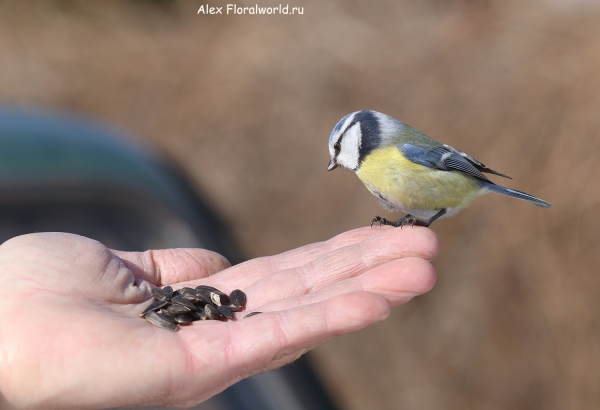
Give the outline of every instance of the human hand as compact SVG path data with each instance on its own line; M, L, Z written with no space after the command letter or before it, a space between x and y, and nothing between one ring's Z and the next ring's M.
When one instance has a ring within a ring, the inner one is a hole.
M275 256L259 258L228 268L228 262L215 253L198 249L155 250L140 253L112 251L92 239L61 233L30 234L11 239L0 246L0 402L2 408L79 409L151 405L189 406L206 399L245 377L286 364L329 338L358 330L387 317L391 308L431 289L435 282L435 271L428 261L437 253L438 243L434 233L428 229L363 228L344 233L326 242L316 243ZM246 310L237 314L239 320L194 322L174 333L155 327L138 316L151 296L150 283L157 286L172 285L176 288L208 284L228 292L238 287L248 295ZM246 319L240 319L251 310L265 313Z

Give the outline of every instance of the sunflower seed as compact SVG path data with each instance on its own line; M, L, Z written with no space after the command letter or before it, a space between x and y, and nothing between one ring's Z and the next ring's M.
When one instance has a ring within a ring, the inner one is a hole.
M234 319L234 312L245 306L246 302L246 294L237 288L229 295L211 286L201 285L194 288L184 287L175 291L169 286L162 288L155 288L151 291L155 299L142 313L149 322L158 327L174 331L178 329L178 324L187 324L194 321L211 319L218 320ZM249 317L262 312L251 312L244 317Z
M180 296L174 296L171 300L172 303L182 305L188 308L193 311L198 309L193 303L186 299Z
M232 307L234 310L238 310L244 306L246 302L246 297L245 293L238 289L232 291L229 296L231 303Z
M196 290L195 294L198 299L204 303L208 303L212 304L213 303L211 299L211 292L213 291L206 289L196 289Z
M199 302L200 300L197 295L196 289L184 288L186 290L180 290L180 296L185 299L189 300L190 302L195 303Z
M207 316L204 309L201 310L190 312L187 314L194 320L206 320L207 318Z
M216 288L211 286L205 285L200 285L195 288L197 290L218 291L220 290Z
M175 321L171 317L156 312L150 311L145 317L149 322L156 326L161 328L166 329L173 331L177 331L177 325Z
M144 316L148 313L152 311L154 311L171 304L167 301L163 300L157 300L149 305L140 315L140 316Z
M214 304L218 306L229 304L230 300L228 295L220 291L216 290L217 291L211 291L210 296L211 299Z
M158 300L162 300L169 301L173 295L173 290L171 286L167 286L163 288L153 288L152 291L153 296Z
M234 311L231 307L227 306L219 306L218 305L217 310L220 314L228 319L233 319L233 311Z
M245 317L244 315L244 319L247 318L263 313L264 312L260 312L256 311L258 312L252 312L248 314Z
M187 324L192 322L194 320L189 315L184 314L184 315L173 316L173 320L179 324Z
M166 310L169 315L175 316L185 314L190 312L190 308L189 307L178 304L174 304L169 306Z
M212 319L216 320L217 319L221 319L221 315L217 309L213 306L209 304L208 303L205 307L204 311L206 315L207 319Z
M197 299L196 304L211 304L213 303L210 297L210 291L208 291L196 290L195 295Z
M192 292L196 290L194 288L186 287L182 287L184 288L180 288L179 290L181 293L188 292L192 291Z

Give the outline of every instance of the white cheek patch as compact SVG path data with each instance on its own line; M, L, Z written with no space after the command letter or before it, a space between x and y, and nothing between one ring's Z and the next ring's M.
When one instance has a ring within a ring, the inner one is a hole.
M331 135L330 139L329 148L330 157L333 158L335 157L335 152L334 145L339 141L341 137L344 133L349 125L353 120L356 112L346 115L346 118L342 124L338 127L336 124L337 131Z
M341 150L337 157L337 163L348 169L355 170L358 168L359 156L361 141L361 136L360 123L357 123L347 130L341 142Z

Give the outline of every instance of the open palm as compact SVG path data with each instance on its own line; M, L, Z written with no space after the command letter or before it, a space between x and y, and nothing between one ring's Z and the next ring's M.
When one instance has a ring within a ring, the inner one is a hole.
M148 405L189 406L206 399L245 377L289 363L305 352L331 337L358 330L387 316L391 308L431 289L435 282L435 273L428 261L437 253L438 242L432 231L425 229L362 228L342 234L326 242L317 243L274 256L255 259L232 267L219 255L202 249L182 249L151 251L140 253L112 251L96 241L75 235L59 233L32 234L14 238L0 246L0 403L2 408L76 409ZM151 299L151 285L194 286L208 284L227 292L241 288L248 296L247 308L232 321L201 321L172 332L155 327L138 316ZM261 315L241 319L250 311L263 311Z

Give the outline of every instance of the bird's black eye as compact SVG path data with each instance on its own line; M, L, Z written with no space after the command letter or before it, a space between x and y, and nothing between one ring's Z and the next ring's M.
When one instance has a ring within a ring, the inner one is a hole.
M341 150L341 145L339 141L334 144L334 150L339 153Z

